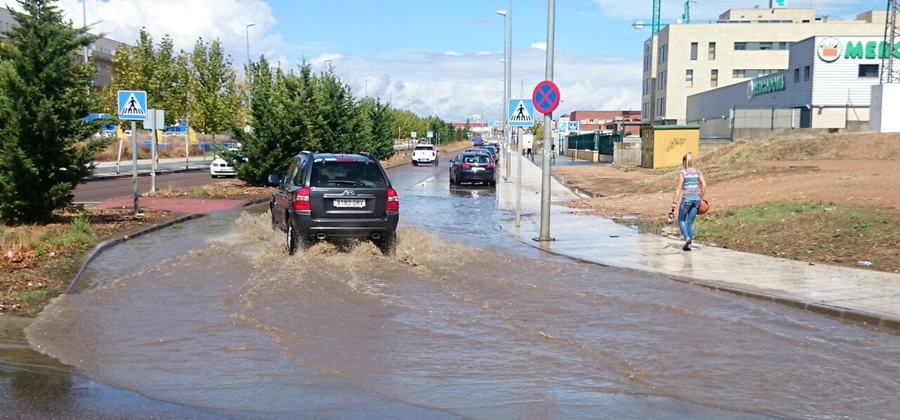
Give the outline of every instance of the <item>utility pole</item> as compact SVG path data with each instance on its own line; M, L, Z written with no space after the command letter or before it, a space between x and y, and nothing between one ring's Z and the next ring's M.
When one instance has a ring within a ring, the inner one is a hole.
M542 169L541 210L540 236L535 240L540 241L549 241L553 240L550 236L551 179L551 153L552 141L551 136L552 114L549 113L544 115L544 129ZM554 61L555 15L555 0L548 0L548 21L545 78L549 81L553 81Z
M249 23L245 25L246 39L247 65L245 77L248 83L250 80L249 75L251 71L252 60L250 54L249 28L256 25L253 23ZM251 115L252 113L252 88L251 92L248 96L248 109L251 109Z

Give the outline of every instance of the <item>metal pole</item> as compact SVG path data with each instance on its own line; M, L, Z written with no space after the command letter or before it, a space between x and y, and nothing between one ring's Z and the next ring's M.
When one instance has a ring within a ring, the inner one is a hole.
M504 57L503 63L504 67L504 79L503 102L500 106L505 110L508 106L508 92L506 88L506 82L509 78L507 71L508 54L507 43L507 16L504 14L504 31L503 33L504 39L503 43ZM510 149L511 145L508 141L503 141L506 148L505 170L507 183L509 182L510 172ZM504 112L502 121L503 133L506 134L506 127L508 116L506 112Z
M513 44L513 7L513 0L509 0L509 13L508 38L507 59L506 63L507 69L507 76L505 82L506 83L507 107L510 99L511 99L511 92L512 68L511 64L512 60ZM506 120L507 124L506 131L508 143L511 142L512 132L509 126L508 115Z
M137 142L136 121L131 121L132 139L132 143L133 183L134 205L134 215L140 215L139 202L139 195L138 172L138 163Z
M540 237L536 239L539 241L549 241L553 239L550 236L551 180L551 167L550 163L552 114L544 114L544 121L543 157L542 164L543 173L541 197L541 216ZM547 40L546 63L546 80L553 81L554 51L555 19L555 0L548 0L548 23Z
M247 67L245 77L249 83L250 79L249 75L251 71L251 67L252 63L250 53L249 30L250 26L255 26L255 23L245 24L246 38L247 64ZM248 109L252 109L252 89L248 96Z
M518 161L517 173L516 216L515 227L521 227L521 210L522 188L522 166L523 162L522 153L522 146L517 146L518 154L517 163ZM517 139L521 139L523 134L523 130L520 126L517 130ZM517 141L517 145L522 145L522 141Z
M122 154L124 139L124 129L122 135L122 136L119 140L119 145L117 158L116 173L120 175L120 165Z
M156 118L156 110L146 110L150 113L149 117L151 121L151 126L153 138L151 150L152 150L151 155L151 192L154 193L156 192L156 173L157 151L158 144L156 127L157 123Z
M83 6L83 24L84 28L87 28L86 13L86 5L87 1L86 0L82 0ZM83 51L84 55L84 63L86 64L89 62L88 57L88 50L89 52L88 46L85 46Z

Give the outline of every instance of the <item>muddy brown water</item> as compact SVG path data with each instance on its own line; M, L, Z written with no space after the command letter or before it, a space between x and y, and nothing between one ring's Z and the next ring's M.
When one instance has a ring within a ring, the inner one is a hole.
M31 346L112 389L217 416L248 418L470 418L474 419L587 418L755 419L760 418L896 418L900 388L900 338L783 307L678 283L658 276L579 263L541 253L494 229L500 217L492 190L447 187L445 167L396 169L391 176L401 191L403 221L397 255L385 258L365 242L345 252L323 243L293 258L284 255L282 234L272 231L263 209L221 214L116 247L98 259L78 293L57 299L26 330Z

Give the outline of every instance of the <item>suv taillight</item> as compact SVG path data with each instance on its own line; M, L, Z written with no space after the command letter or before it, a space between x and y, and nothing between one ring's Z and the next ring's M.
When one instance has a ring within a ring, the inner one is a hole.
M459 166L463 169L469 169L470 167L470 165L466 163L463 163Z
M294 202L294 210L301 212L311 212L310 193L310 189L305 187L298 190Z
M400 208L400 205L398 193L393 188L389 188L387 194L387 212L399 212Z

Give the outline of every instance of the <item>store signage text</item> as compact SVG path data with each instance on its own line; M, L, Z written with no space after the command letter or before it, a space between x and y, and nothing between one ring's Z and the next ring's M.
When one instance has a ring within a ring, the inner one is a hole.
M751 80L748 85L748 100L756 96L772 93L785 90L785 79L783 75L781 76L777 76L770 78L757 81Z
M844 59L865 60L884 59L892 57L900 58L900 42L896 43L893 47L888 42L880 41L856 42L850 41L845 44L834 38L825 38L820 41L817 47L817 54L821 61L832 63L843 57Z

